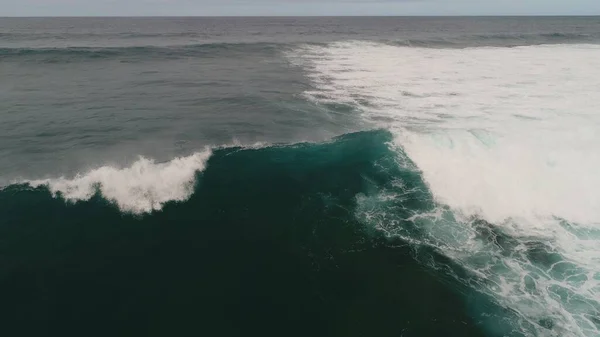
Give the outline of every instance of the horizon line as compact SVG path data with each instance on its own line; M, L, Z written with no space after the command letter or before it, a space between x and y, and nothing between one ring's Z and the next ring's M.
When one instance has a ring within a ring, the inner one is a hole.
M44 15L22 16L0 16L0 19L13 18L345 18L387 18L404 18L417 17L426 18L449 17L463 18L474 17L564 17L600 17L600 14L510 14L464 14L462 15L450 14L426 15L416 14L411 15L62 15L50 16Z

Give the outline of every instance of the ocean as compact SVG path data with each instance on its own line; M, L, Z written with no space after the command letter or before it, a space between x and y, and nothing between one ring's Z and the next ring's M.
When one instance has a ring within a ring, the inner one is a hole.
M442 17L193 18L0 18L0 327L3 336L328 336L494 336L600 337L600 17Z

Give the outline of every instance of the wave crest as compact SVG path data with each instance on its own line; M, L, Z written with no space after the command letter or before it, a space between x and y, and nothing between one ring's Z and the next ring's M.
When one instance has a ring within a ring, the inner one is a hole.
M152 159L141 157L129 167L117 168L110 166L103 166L83 174L79 174L71 179L63 177L54 179L32 180L25 182L33 187L46 186L55 197L59 196L68 201L74 202L88 200L98 193L108 200L115 203L122 211L136 214L140 214L162 209L164 204L171 201L185 201L192 195L196 172L204 170L207 161L212 153L209 149L184 157L179 157L165 163L157 163Z

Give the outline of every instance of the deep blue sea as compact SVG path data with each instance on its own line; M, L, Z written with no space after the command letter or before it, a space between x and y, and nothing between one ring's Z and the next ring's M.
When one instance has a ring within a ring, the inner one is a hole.
M600 337L600 29L600 17L486 17L194 18L0 18L0 335L5 336L206 336L365 337L509 336Z

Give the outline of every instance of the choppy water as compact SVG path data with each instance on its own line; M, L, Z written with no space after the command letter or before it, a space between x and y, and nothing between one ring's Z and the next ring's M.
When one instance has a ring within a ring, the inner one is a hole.
M0 23L0 321L9 335L40 336L173 335L408 336L600 336L600 118L597 94L600 90L600 18L288 18L2 19Z

